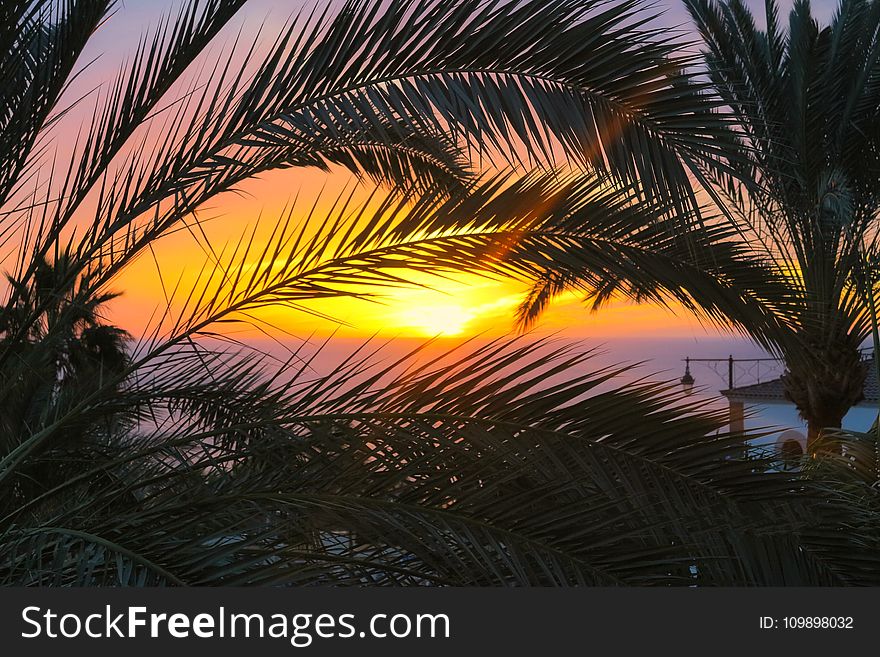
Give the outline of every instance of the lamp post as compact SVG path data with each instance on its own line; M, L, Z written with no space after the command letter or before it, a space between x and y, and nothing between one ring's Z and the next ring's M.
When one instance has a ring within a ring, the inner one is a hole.
M694 389L695 380L690 371L690 359L688 356L685 360L686 364L685 372L680 381L685 395L690 395Z

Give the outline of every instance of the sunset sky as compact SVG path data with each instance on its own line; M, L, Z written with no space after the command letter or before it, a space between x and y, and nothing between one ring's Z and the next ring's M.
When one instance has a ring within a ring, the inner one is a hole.
M343 335L380 335L388 337L460 337L477 334L498 335L514 331L514 313L526 288L522 283L461 274L452 280L417 275L413 278L424 287L404 289L382 289L374 302L344 298L308 302L307 308L339 320L340 324L278 306L263 308L256 314L271 327L298 335L339 331ZM199 215L213 248L219 251L238 242L243 230L259 221L258 233L267 240L276 218L282 216L297 190L296 206L308 211L315 197L328 212L332 201L354 184L350 175L341 170L329 175L319 171L299 169L273 172L242 187L246 197L229 194L217 198ZM707 333L692 316L652 306L621 302L596 314L588 311L577 295L571 294L558 300L535 328L543 332L563 332L571 337L641 335L649 327L654 336L695 336ZM153 257L143 257L119 279L117 287L126 293L112 305L113 320L138 332L155 310L164 307L164 295L157 271L157 262L167 289L180 277L183 282L193 280L207 256L191 234L182 232L164 238ZM366 195L369 187L355 192Z
M313 310L344 322L342 332L354 335L379 334L391 337L467 336L479 333L500 334L513 330L513 315L524 288L521 284L483 279L463 274L457 282L420 279L433 288L389 291L380 303L337 299L309 305ZM199 218L211 218L203 225L213 248L238 241L244 228L260 217L261 233L267 234L276 217L280 217L293 198L299 196L298 206L308 207L313 199L320 197L319 206L327 206L354 182L350 174L340 171L328 174L315 170L293 169L268 174L243 186L239 195L228 194L215 199ZM540 330L561 331L570 336L632 336L639 335L695 337L708 333L690 316L653 307L620 303L599 313L589 313L574 294L558 300L542 319ZM81 94L104 83L133 50L137 36L174 2L146 0L126 0L94 39L88 56L101 56L78 80L70 95ZM137 333L166 302L154 259L144 256L114 286L125 294L113 304L109 319ZM207 256L191 235L182 231L157 243L156 257L166 284L182 276L183 283L192 277ZM218 37L215 54L241 26L244 34L256 37L260 24L266 40L302 2L252 0L235 24ZM263 309L258 316L279 332L326 334L340 328L331 321L279 307ZM666 12L661 23L686 29L688 21L681 4L663 0L658 5ZM814 4L819 16L830 16L832 3L827 0ZM82 120L86 115L73 113L68 122ZM746 1L753 8L763 7L763 2ZM784 12L791 5L782 2Z

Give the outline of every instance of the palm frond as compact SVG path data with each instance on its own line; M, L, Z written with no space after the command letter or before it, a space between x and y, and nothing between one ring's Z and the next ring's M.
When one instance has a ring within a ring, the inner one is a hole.
M770 551L785 562L789 583L833 581L835 575L824 563L805 558L790 531L806 520L808 494L798 503L793 475L762 472L760 461L744 460L741 437L714 433L725 419L701 413L656 384L615 385L616 370L583 371L591 356L568 348L518 340L480 345L420 365L420 350L383 366L366 352L330 375L253 387L233 356L209 355L201 376L169 366L165 375L122 393L157 413L152 427L137 424L121 452L7 513L18 519L2 537L14 555L3 572L4 582L248 584L456 584L460 585L738 583L765 581L758 550ZM232 417L216 418L212 399L223 399Z

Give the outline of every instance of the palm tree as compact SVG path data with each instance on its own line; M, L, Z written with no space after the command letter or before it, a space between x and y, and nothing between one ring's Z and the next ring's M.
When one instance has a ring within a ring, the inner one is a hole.
M64 282L72 262L68 255L61 252L51 264L42 259L35 264L33 277L25 284L9 278L10 297L6 306L0 310L0 348L6 356L1 377L5 384L0 405L0 441L4 452L12 451L33 428L41 425L49 418L64 414L78 400L102 388L106 381L117 379L128 365L127 342L130 337L125 331L101 321L100 308L116 296L111 293L95 295L84 282L70 290ZM71 426L67 428L59 445L43 458L33 458L22 470L13 495L18 500L27 499L43 486L53 486L80 468L89 451L108 440L107 427L114 422L109 413L99 424Z
M748 164L739 166L746 193L730 199L740 225L749 232L751 248L773 262L789 283L784 294L768 301L786 314L785 327L773 341L786 362L785 391L809 424L810 438L815 441L822 427L839 427L846 412L862 398L867 368L858 350L870 334L871 326L866 266L877 251L877 218L880 207L880 87L878 83L880 49L876 37L880 24L880 3L842 0L830 25L821 29L811 14L809 2L796 2L790 15L787 35L780 30L776 3L766 3L766 32L756 29L753 18L740 1L718 3L701 0L685 0L706 45L704 60L715 90L736 115L744 149L750 154Z
M876 292L869 264L876 260L880 196L880 41L880 3L860 0L843 0L830 25L821 29L811 15L809 2L797 0L791 13L787 32L781 30L776 2L766 2L766 31L759 30L751 13L741 0L685 0L704 43L702 66L721 105L731 109L733 121L726 159L729 168L706 169L699 175L722 211L732 244L727 255L765 264L763 282L751 274L740 284L732 261L717 249L701 269L722 282L741 288L751 302L728 307L727 319L785 360L784 390L809 425L809 440L814 448L821 428L839 427L846 412L862 399L867 368L859 347L871 334L870 311ZM548 289L548 279L563 282L554 291L578 285L599 302L608 298L608 291L631 293L613 280L596 282L570 257L568 263L549 265L520 312L524 321L533 318L544 306L532 302ZM684 284L681 296L687 302L694 285Z
M713 111L666 39L642 26L638 2L429 0L351 1L338 12L307 9L293 18L267 52L233 46L242 57L212 63L204 52L245 2L233 0L186 4L140 42L132 62L96 97L64 99L90 35L108 19L109 0L3 2L0 26L0 243L14 246L15 263L0 316L0 397L27 405L4 429L0 468L0 582L6 584L593 584L871 583L879 571L868 541L832 550L811 531L816 490L790 473L769 473L766 460L742 460L742 437L718 433L724 419L687 404L658 384L615 385L615 371L581 373L590 355L520 339L467 348L425 364L421 350L389 363L367 345L323 376L312 373L309 346L296 347L281 364L218 329L229 322L261 324L251 311L270 303L307 313L309 300L345 296L369 297L383 286L411 284L413 274L467 271L532 278L581 243L596 247L586 263L596 279L632 281L634 295L681 294L700 249L722 262L730 248L725 230L712 228L686 241L669 239L670 220L697 233L703 224L688 177L710 168L726 118ZM262 243L256 226L226 249L205 242L206 263L192 287L166 285L168 304L146 334L122 348L126 336L100 318L119 273L179 228L200 236L199 207L268 169L339 165L378 184L368 200L340 196L326 217L294 203ZM733 314L727 304L751 306L750 295L707 274L703 292L687 297L711 318ZM583 171L476 177L469 155L505 157L512 166L565 162ZM62 166L48 159L66 117L91 98L95 109ZM832 533L851 519L842 504L820 528ZM183 76L202 62L212 74L188 87ZM752 263L737 261L730 276L759 276ZM44 391L44 400L23 396L25 379ZM577 230L552 223L562 210ZM862 569L850 568L843 555L857 555ZM622 257L600 257L608 244Z

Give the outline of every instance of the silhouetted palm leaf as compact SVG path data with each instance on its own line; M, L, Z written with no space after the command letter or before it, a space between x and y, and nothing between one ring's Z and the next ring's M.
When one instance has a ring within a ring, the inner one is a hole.
M862 399L866 368L858 349L871 333L870 305L877 302L876 260L878 249L880 102L880 4L865 0L843 0L830 26L819 28L806 1L795 2L787 32L781 30L776 2L766 2L766 30L760 30L743 0L684 0L705 45L701 69L711 82L716 102L730 109L732 121L716 134L722 165L710 167L698 162L696 177L707 185L727 228L685 219L680 225L666 223L663 245L671 248L680 272L670 272L670 264L644 269L645 281L595 275L596 254L590 248L572 245L567 256L548 264L521 308L521 319L531 321L554 296L569 289L584 290L589 301L617 293L664 303L671 298L703 314L707 299L711 318L731 323L786 361L785 391L809 424L811 451L822 427L839 427L846 412ZM707 250L702 247L713 233L722 241ZM592 230L587 217L577 217L587 231ZM741 295L724 294L725 288L741 290ZM688 234L694 236L697 246L689 244Z
M300 373L272 384L263 361L263 386L252 383L256 372L231 355L190 353L191 370L170 369L164 376L109 401L147 403L155 422L153 430L136 429L117 455L14 510L2 539L12 557L2 574L6 583L184 583L191 584L302 583L508 585L512 584L839 583L837 573L795 531L810 520L809 499L796 475L763 473L760 461L744 459L741 438L714 433L725 418L700 413L656 384L615 385L617 370L580 374L590 357L565 347L514 341L474 346L435 363L418 363L419 352L381 366L371 353L356 356L329 375L306 381ZM767 567L768 553L786 565L781 571ZM229 411L221 420L214 415L220 403ZM557 377L560 383L546 387L547 376Z

